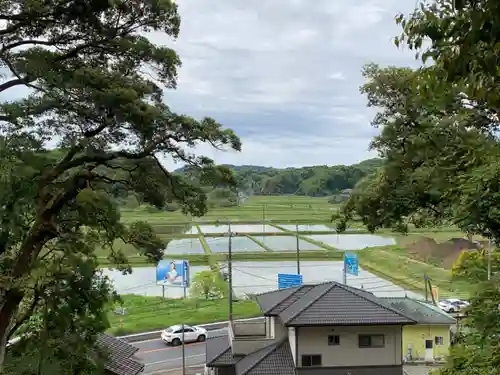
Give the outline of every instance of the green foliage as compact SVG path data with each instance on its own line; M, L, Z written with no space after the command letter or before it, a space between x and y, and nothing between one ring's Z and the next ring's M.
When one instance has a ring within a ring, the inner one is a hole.
M487 279L488 275L488 250L481 251L463 251L452 269L453 280L466 282L472 285L478 284ZM497 274L500 270L500 253L494 249L492 249L491 258L491 274Z
M197 273L193 279L190 289L190 293L194 298L201 299L216 299L225 298L228 293L228 285L221 277L219 272L209 270L205 270Z
M208 194L208 204L210 208L219 207L230 207L237 206L239 202L238 193L234 189L222 188L216 188Z
M430 69L415 71L405 68L381 68L375 65L368 65L363 72L368 81L361 90L368 95L369 105L380 109L373 121L374 126L383 126L382 133L373 140L372 145L384 158L385 162L382 168L359 183L345 206L339 227L345 226L346 222L358 216L370 231L382 228L391 228L405 232L409 224L424 225L453 224L459 226L463 231L490 237L500 235L495 206L497 197L492 189L496 174L496 156L498 152L498 145L490 132L484 129L485 118L473 108L464 107L460 88L450 85L444 90Z
M150 43L145 32L163 32L172 39L177 37L180 21L175 2L170 0L137 1L17 1L1 1L0 8L4 24L1 36L3 65L7 71L0 82L1 98L13 98L12 89L29 88L25 97L18 100L9 99L0 103L0 155L2 162L0 173L0 296L0 372L2 372L7 338L18 333L21 323L32 316L40 316L39 305L32 309L26 309L40 285L55 295L39 294L40 305L48 306L49 314L41 331L47 338L47 352L55 351L50 342L73 343L70 338L85 337L105 328L99 312L107 299L103 290L88 280L96 265L95 250L105 251L109 262L125 272L130 271L125 255L115 244L121 241L134 247L138 253L153 262L161 258L164 244L146 222L123 223L116 202L134 196L141 202L162 209L167 205L177 204L183 213L201 217L207 210L205 186L234 186L235 180L228 168L214 165L213 160L191 154L188 149L196 144L207 143L219 149L230 148L240 151L241 145L235 134L209 117L198 120L172 112L163 99L163 90L175 88L180 59L172 49ZM159 157L169 157L189 165L191 174L181 175L168 172L159 161ZM75 276L85 269L82 279L88 283L71 285L73 296L69 297L64 290ZM90 339L79 346L67 345L83 362ZM67 310L60 305L61 316L48 302L57 297L62 302L73 303ZM49 140L55 141L57 149L51 151L46 145ZM78 364L73 373L84 373L83 367ZM48 359L65 356L44 354ZM93 295L98 292L101 302L95 301Z
M439 375L464 375L475 374L479 375L500 374L500 366L499 345L498 338L500 334L500 310L499 306L500 296L500 290L498 276L494 276L491 281L482 282L477 288L474 296L470 301L470 306L466 309L467 317L461 325L463 330L466 330L467 334L463 334L459 336L457 344L452 348L448 361L445 367L439 371Z
M356 183L363 177L371 173L383 163L380 159L369 159L358 164L347 166L341 165L329 167L327 166L315 166L309 167L280 169L254 166L228 166L233 169L238 185L240 191L263 195L282 195L293 194L317 197L323 196L327 196L338 193L345 189L353 188Z

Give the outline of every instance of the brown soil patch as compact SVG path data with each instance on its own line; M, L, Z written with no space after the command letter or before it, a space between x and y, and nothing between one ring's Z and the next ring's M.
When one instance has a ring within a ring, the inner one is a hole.
M441 263L441 266L445 268L450 269L457 260L461 253L466 250L476 250L484 247L484 243L469 240L465 238L452 238L446 241L439 243L434 240L434 239L426 237L421 237L404 247L414 258L431 263Z

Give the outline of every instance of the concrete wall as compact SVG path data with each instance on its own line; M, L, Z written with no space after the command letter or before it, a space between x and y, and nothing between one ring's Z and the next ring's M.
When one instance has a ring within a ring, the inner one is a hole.
M300 327L297 339L298 351L298 366L302 367L302 355L322 355L322 367L336 367L343 366L348 367L352 366L356 367L365 365L370 366L393 366L402 364L402 339L401 326L364 326L338 327ZM382 348L359 348L358 334L383 334L385 337L385 346ZM340 344L335 346L328 346L328 335L336 335L340 336Z

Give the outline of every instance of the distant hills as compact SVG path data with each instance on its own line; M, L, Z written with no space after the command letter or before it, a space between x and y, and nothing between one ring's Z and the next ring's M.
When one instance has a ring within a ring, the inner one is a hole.
M340 192L346 189L352 189L358 181L367 175L372 173L383 164L383 160L378 158L374 158L366 160L354 165L312 166L297 168L278 168L250 165L226 165L234 171L238 182L238 189L248 194L267 195L286 195L290 194L312 196L329 196ZM175 172L182 173L183 168L179 168Z

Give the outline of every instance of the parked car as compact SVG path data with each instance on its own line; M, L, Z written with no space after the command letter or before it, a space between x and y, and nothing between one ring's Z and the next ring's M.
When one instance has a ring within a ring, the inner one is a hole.
M463 309L469 305L470 304L466 301L461 300L457 299L447 299L439 302L439 307L444 311L448 313L453 313L461 311Z
M184 335L183 334L183 325L174 325L162 331L161 336L162 341L166 344L170 344L174 346L177 346L182 344L183 335L184 337L184 343L197 342L202 342L206 340L207 334L207 330L201 327L195 326L184 325Z

